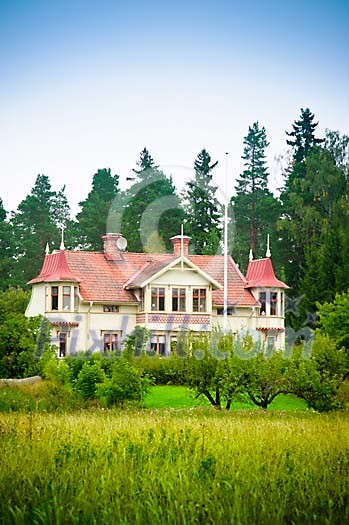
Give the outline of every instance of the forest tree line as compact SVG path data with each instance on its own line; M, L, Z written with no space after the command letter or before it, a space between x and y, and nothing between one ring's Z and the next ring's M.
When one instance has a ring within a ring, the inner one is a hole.
M290 286L289 322L298 328L304 324L315 324L316 303L334 300L336 293L349 290L349 137L337 131L326 130L324 137L317 137L317 124L314 114L307 108L302 110L286 135L286 143L289 147L289 155L283 173L283 185L277 196L270 190L266 151L269 144L265 127L258 122L252 123L243 141L243 153L244 169L237 179L229 209L229 250L242 270L246 271L250 250L256 258L265 256L266 236L270 233L273 263L279 277ZM194 162L193 175L180 194L176 188L171 177L163 172L145 147L132 174L130 188L121 191L118 175L113 175L109 168L99 169L93 176L91 190L80 204L77 216L72 218L64 187L57 191L52 188L49 177L43 174L38 175L30 193L18 206L16 211L7 214L0 197L0 288L4 290L11 286L25 287L27 282L39 273L47 243L51 250L60 246L61 226L65 228L65 245L67 249L101 250L110 208L116 205L122 218L121 230L128 242L128 251L170 251L169 238L179 233L183 222L186 234L191 236L191 247L195 254L216 254L221 252L223 235L222 206L214 180L217 163L206 149L199 152ZM161 213L158 227L153 217Z

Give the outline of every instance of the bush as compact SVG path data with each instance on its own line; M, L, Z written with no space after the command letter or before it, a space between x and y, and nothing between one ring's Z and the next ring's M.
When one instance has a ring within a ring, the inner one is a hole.
M109 407L113 405L121 404L127 401L141 401L148 389L150 383L146 376L142 376L140 371L126 360L122 359L113 363L112 372L111 377L106 377L103 383L99 384L97 387L97 396L105 406Z
M93 362L86 361L83 365L78 375L77 380L75 384L75 389L84 400L91 399L96 397L97 389L97 385L104 382L105 378L105 374L101 367L100 362Z
M175 356L166 357L152 356L143 356L134 359L134 364L138 369L142 371L150 378L151 378L156 385L165 385L170 384L179 385L183 385L185 381L184 377L185 367L185 361L183 358L179 358Z

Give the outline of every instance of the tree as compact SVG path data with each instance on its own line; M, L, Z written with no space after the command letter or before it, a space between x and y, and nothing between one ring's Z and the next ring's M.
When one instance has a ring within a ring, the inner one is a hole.
M191 246L195 254L216 254L219 247L221 235L221 208L216 195L217 187L213 182L213 169L217 166L218 161L211 163L211 157L207 150L203 148L200 152L194 162L195 177L186 184L186 189L184 193L184 200L186 207L186 233L191 236Z
M336 294L334 301L330 302L324 302L323 304L317 303L319 320L320 331L330 337L336 344L338 348L345 347L349 352L349 292L346 293Z
M79 203L81 210L76 216L75 233L75 243L80 247L84 249L95 250L101 250L103 246L102 237L106 232L108 214L113 201L119 192L119 175L111 175L111 169L100 169L93 175L92 188L85 200Z
M311 155L318 155L321 150L322 139L316 138L315 133L318 123L314 122L314 115L308 108L302 109L300 118L295 121L290 132L286 132L288 145L292 147L292 156L285 174L285 184L280 197L283 204L283 211L279 226L281 242L281 249L285 256L284 262L286 281L291 288L291 292L295 298L302 295L302 283L305 273L306 247L313 243L314 237L318 231L318 214L314 208L314 196L312 192L312 185L317 172L312 170L311 165L314 160L309 160Z
M69 214L68 206L66 200L64 205L67 209L63 210L63 188L58 194L52 190L50 182L48 177L44 175L38 175L30 194L20 203L17 210L13 215L11 220L15 242L15 260L13 284L23 285L34 276L38 274L41 268L46 244L48 243L50 247L58 247L60 243L60 225L66 226L65 222ZM57 200L60 200L60 205L57 209Z
M304 399L307 403L309 407L319 411L326 411L341 408L341 402L339 394L339 390L348 371L348 360L343 349L339 350L336 346L336 342L327 335L317 331L312 346L310 359L304 359L295 357L292 361L289 371L289 379L292 386L292 391L299 397Z
M144 148L137 163L138 169L134 170L136 177L131 187L127 190L124 201L119 205L123 206L122 225L122 231L128 242L128 250L140 252L155 248L164 247L169 250L171 246L169 238L180 233L180 226L183 220L183 212L180 201L171 177L167 177L154 162L148 150Z
M268 189L268 173L266 165L265 151L269 144L266 137L266 131L264 127L260 127L258 121L248 128L248 133L244 140L244 149L242 157L245 168L239 179L235 188L236 194L231 201L233 216L235 223L236 235L232 248L234 255L242 268L246 268L249 250L258 256L264 256L267 233L271 233L273 245L276 243L276 225L280 212L280 203Z
M13 239L12 226L7 220L7 214L3 206L2 200L0 197L0 289L6 289L11 283L14 261L13 254L14 256L14 244Z

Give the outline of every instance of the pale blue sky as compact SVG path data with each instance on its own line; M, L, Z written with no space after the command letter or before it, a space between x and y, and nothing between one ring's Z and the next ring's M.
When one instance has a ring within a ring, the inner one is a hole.
M220 163L216 170L217 183L223 184L225 151L230 153L228 192L232 193L235 179L241 170L242 141L250 125L257 120L266 127L269 142L268 154L272 188L282 185L282 178L274 156L286 153L285 131L299 115L301 107L310 107L319 122L319 135L327 128L349 133L348 81L349 77L349 3L345 1L300 0L286 1L196 1L156 2L80 1L0 0L0 194L7 210L14 209L29 192L38 173L48 174L55 190L64 185L73 211L77 211L77 203L87 195L93 175L98 168L108 167L122 176L122 185L133 168L142 148L146 145L156 161L174 176L175 183L180 186L189 175L195 156L205 146Z

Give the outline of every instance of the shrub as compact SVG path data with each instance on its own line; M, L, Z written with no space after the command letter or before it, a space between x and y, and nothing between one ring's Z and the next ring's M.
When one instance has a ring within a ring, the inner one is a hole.
M126 401L141 401L148 389L150 383L147 377L142 375L140 371L125 359L120 359L119 361L115 361L113 364L111 377L106 377L103 383L100 383L97 387L97 396L105 406L109 407L113 405L120 404Z
M96 397L97 387L98 383L103 383L105 379L105 374L101 367L100 362L96 362L92 363L87 360L83 365L78 375L77 380L75 384L75 389L84 400L91 399Z

